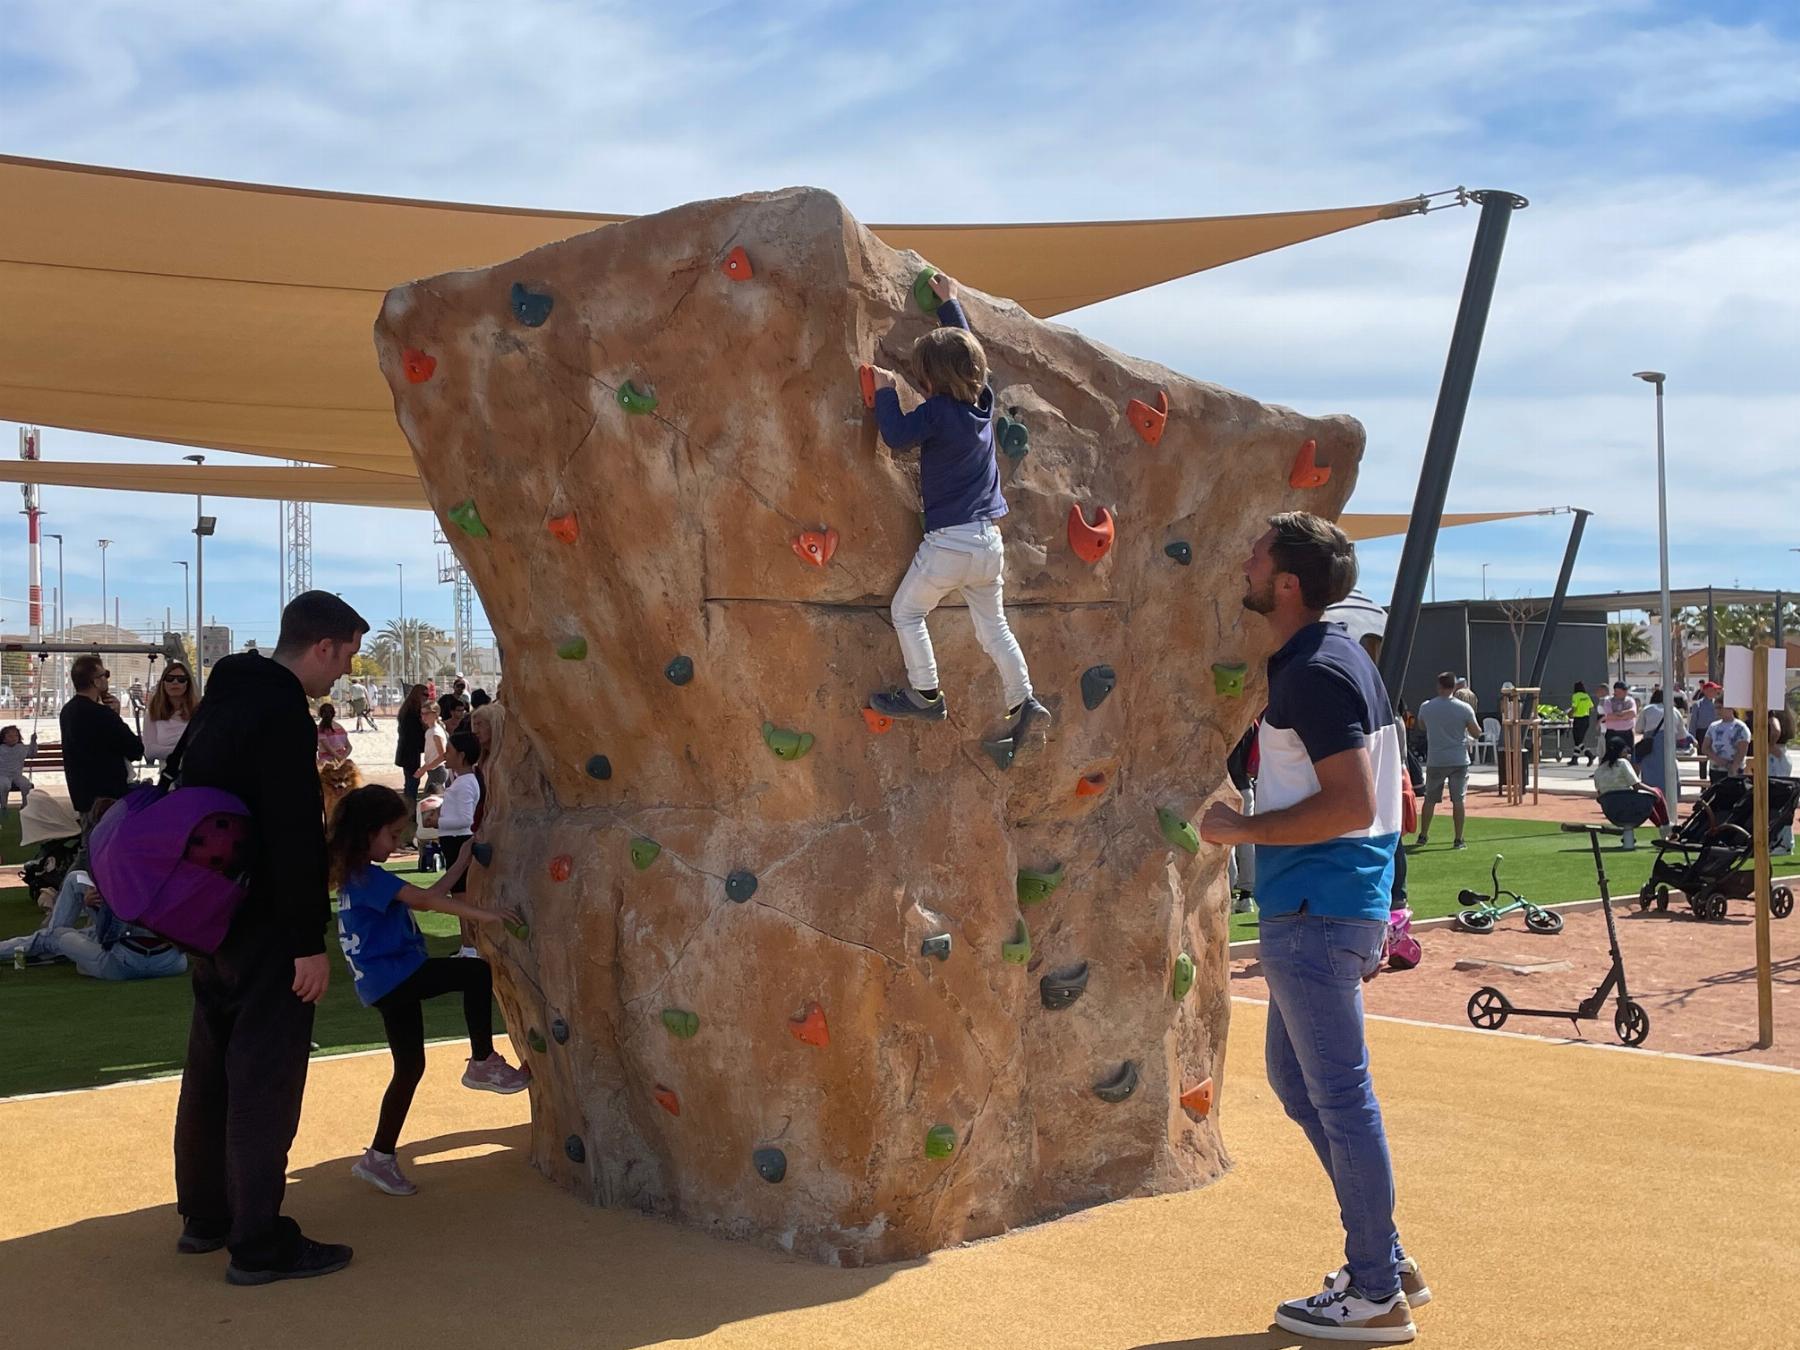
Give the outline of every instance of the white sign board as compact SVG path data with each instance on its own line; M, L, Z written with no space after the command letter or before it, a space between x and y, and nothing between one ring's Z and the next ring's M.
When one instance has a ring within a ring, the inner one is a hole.
M1728 645L1725 649L1725 661L1722 698L1724 705L1735 709L1741 717L1749 713L1753 706L1753 651L1746 647ZM1768 671L1768 698L1772 708L1781 708L1785 695L1785 648L1773 647L1766 651Z
M199 636L200 662L203 667L212 667L231 653L231 631L228 626L202 626Z

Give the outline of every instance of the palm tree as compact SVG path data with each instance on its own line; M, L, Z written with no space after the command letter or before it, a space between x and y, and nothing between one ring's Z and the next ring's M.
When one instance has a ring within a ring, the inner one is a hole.
M387 671L403 680L423 677L423 672L435 669L442 658L442 652L451 642L443 631L418 619L390 619L368 640L368 655Z
M1622 654L1626 659L1651 655L1652 651L1646 631L1642 625L1632 622L1617 622L1608 625L1608 658L1616 661Z

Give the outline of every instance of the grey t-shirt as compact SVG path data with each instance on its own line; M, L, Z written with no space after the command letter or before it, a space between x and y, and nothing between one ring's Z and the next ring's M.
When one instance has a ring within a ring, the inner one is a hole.
M1455 697L1439 696L1428 700L1419 708L1418 718L1426 729L1428 746L1426 762L1428 768L1468 767L1470 761L1464 734L1480 735L1480 727L1474 712L1466 703Z

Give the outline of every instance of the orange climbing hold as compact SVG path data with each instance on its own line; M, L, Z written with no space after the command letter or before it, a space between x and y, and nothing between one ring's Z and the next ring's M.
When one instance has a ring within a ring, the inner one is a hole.
M791 542L792 549L803 561L820 568L825 567L835 553L839 538L838 531L829 528L822 531L809 530L797 535Z
M891 730L894 724L894 718L881 713L870 707L865 706L861 710L863 718L869 730L874 734L881 735Z
M826 1019L821 1005L815 1001L809 1003L803 1014L790 1020L788 1029L794 1038L803 1043L817 1047L829 1046L830 1038Z
M572 544L576 542L579 536L579 526L575 513L571 512L567 514L550 518L547 522L547 528L554 537L565 543Z
M1184 1091L1180 1097L1180 1103L1184 1108L1198 1116L1204 1116L1209 1114L1213 1101L1214 1088L1213 1081L1210 1077Z
M675 1091L660 1084L656 1084L653 1090L653 1097L662 1108L673 1116L679 1117L681 1113L680 1101Z
M1153 407L1136 398L1130 399L1127 409L1128 419L1135 430L1144 441L1153 446L1158 445L1165 429L1169 408L1169 403L1166 391L1158 391L1157 406Z
M875 402L875 386L873 369L870 365L864 364L859 366L859 379L863 402L866 409L873 410Z
M1080 504L1076 503L1070 507L1067 532L1071 548L1081 560L1094 565L1109 552L1115 540L1115 521L1108 508L1102 507L1094 524L1088 524Z
M1075 792L1078 797L1093 797L1103 794L1108 787L1107 776L1103 773L1096 773L1082 777L1076 784Z
M572 858L567 855L559 855L551 860L548 866L548 871L552 880L559 883L567 881L572 871Z
M721 265L721 269L726 276L735 281L749 280L754 274L746 251L741 245L732 249Z
M1289 479L1290 487L1296 489L1312 489L1322 487L1329 481L1331 470L1330 465L1319 465L1316 460L1317 446L1315 440L1307 439L1301 446L1291 469Z
M406 348L403 352L403 370L409 382L417 384L429 380L435 371L436 362L434 357L418 349Z

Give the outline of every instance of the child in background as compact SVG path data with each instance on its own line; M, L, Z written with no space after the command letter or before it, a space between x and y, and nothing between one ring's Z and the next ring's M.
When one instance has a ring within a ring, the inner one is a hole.
M451 898L449 893L465 872L472 856L468 849L430 889L414 887L380 865L396 851L408 813L406 801L391 788L373 784L351 792L339 804L332 821L328 850L332 884L338 889L339 940L361 1001L381 1013L395 1067L371 1145L351 1173L391 1195L413 1195L417 1188L400 1170L395 1153L398 1137L425 1066L422 1000L460 991L472 1052L461 1080L466 1088L513 1094L528 1086L529 1072L513 1068L493 1047L492 975L486 961L429 957L412 909L436 910L478 922L523 921L517 910L491 911Z
M447 863L452 865L461 857L473 834L481 800L481 779L473 767L480 761L482 752L479 740L472 732L459 730L449 737L446 754L446 765L452 776L442 795L438 818L439 843ZM473 925L465 918L461 923L459 957L479 959L479 953L473 944ZM462 895L466 887L466 867L449 889L452 895Z
M956 282L938 272L930 278L941 325L915 342L912 356L927 400L911 413L902 413L893 372L874 368L875 410L882 439L895 451L919 450L925 536L893 601L891 613L906 664L909 685L873 694L870 706L884 715L938 721L947 717L926 617L948 594L961 591L980 642L1000 673L1015 744L1034 721L1049 722L1050 714L1033 695L1028 668L1003 611L1004 543L995 521L1009 511L999 485L987 359L960 306Z
M23 741L21 729L15 724L0 728L0 812L4 811L15 788L20 792L20 812L34 787L31 779L24 774L24 763L29 756L36 752L38 743L35 731L28 745Z

